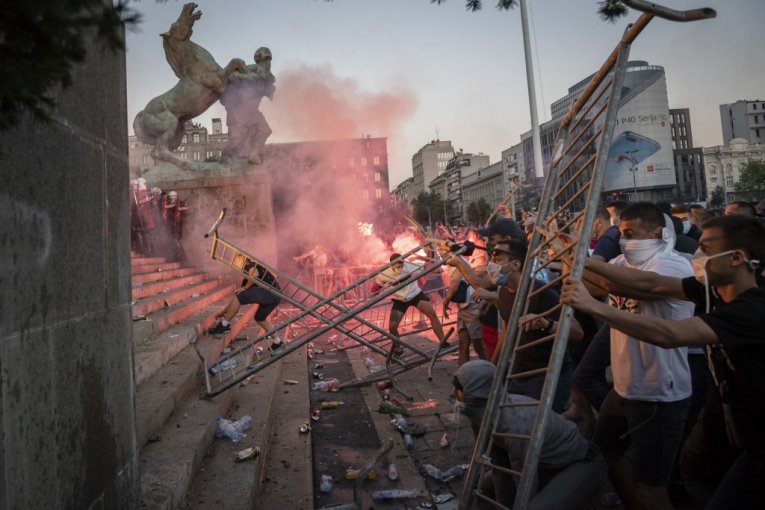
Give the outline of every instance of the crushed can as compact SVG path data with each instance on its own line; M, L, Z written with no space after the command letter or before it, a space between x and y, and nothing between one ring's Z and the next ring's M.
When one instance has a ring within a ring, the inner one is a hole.
M319 421L321 416L321 409L315 409L312 411L311 418L314 421Z

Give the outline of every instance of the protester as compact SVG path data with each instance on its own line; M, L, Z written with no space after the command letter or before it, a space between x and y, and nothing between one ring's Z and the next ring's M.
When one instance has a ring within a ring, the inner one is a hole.
M765 250L765 228L754 218L733 215L708 220L703 226L700 241L700 252L694 260L694 276L681 278L623 267L618 267L591 260L587 262L587 268L619 288L676 299L688 299L708 310L704 314L684 320L639 316L612 308L594 299L581 282L570 279L563 288L562 301L594 316L640 341L668 349L686 346L707 345L712 361L710 365L723 402L730 442L743 450L722 480L707 505L706 509L758 508L765 498L765 437L760 429L765 420L765 346L762 335L765 330L765 290L757 285L757 276Z
M742 215L752 217L757 217L757 212L754 206L748 202L742 201L735 201L730 203L725 207L724 214L725 216L736 215Z
M667 486L681 442L684 425L690 403L691 389L691 376L685 348L667 350L644 345L622 330L612 327L610 336L611 358L614 386L601 407L595 432L597 441L607 459L613 487L629 508L672 508L667 491ZM637 203L626 208L620 216L621 246L623 254L611 261L610 265L631 267L679 278L691 276L693 272L689 262L674 252L674 227L655 205L648 203ZM680 320L693 316L693 305L684 301L661 299L618 290L610 295L610 307L645 318L653 317ZM631 446L631 463L624 455Z
M422 290L415 279L408 284L399 289L391 296L392 306L389 318L389 330L395 337L399 337L398 327L402 318L410 306L414 306L427 317L437 338L442 343L446 340L441 323L428 297ZM401 260L401 254L395 253L390 256L390 260L393 264L378 274L375 281L375 285L372 290L376 292L385 287L397 285L411 278L411 275L422 269L424 264ZM394 348L397 352L401 352L399 346L395 344Z
M241 255L237 255L234 264L241 268L243 272L251 276L242 280L240 288L236 290L234 295L225 307L214 315L215 321L213 326L207 331L211 334L223 333L231 329L230 322L239 311L241 305L250 304L259 305L254 317L257 324L264 329L265 333L273 338L270 348L273 353L285 346L282 340L277 334L272 334L273 326L268 320L268 316L274 311L282 299L272 292L255 284L254 280L260 281L276 290L281 289L273 274L264 267Z
M538 471L540 480L547 480L546 484L534 492L528 507L538 510L577 510L588 504L606 482L606 467L595 446L580 435L575 425L552 412L548 420L540 453ZM506 404L519 404L500 408L500 416L495 431L503 435L494 439L494 447L491 452L491 462L501 468L520 470L525 462L528 441L518 436L531 435L538 407L535 400L523 395L508 393L502 401ZM463 364L455 374L453 382L457 400L464 404L461 411L470 421L475 432L480 428L488 397L495 375L495 366L486 360L474 360ZM501 469L492 469L490 477L481 481L482 489L507 508L513 505L516 491L514 478Z

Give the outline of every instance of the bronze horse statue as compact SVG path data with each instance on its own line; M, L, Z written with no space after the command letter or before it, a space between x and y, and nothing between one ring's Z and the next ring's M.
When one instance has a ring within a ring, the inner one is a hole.
M227 84L230 74L235 71L248 72L243 60L236 58L231 60L225 68L220 67L209 52L190 40L194 22L201 18L202 12L196 11L197 3L187 3L183 7L177 21L172 24L168 32L161 34L166 58L179 80L173 88L163 94L152 99L142 111L137 114L133 126L136 137L143 143L155 146L151 154L155 161L166 161L186 169L192 169L198 166L172 152L180 145L184 131L184 124L189 120L201 114L220 98Z

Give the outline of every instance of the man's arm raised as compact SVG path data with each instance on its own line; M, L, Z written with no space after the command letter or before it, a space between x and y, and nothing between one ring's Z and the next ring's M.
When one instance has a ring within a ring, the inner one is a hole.
M594 299L587 291L581 281L569 279L564 284L561 295L561 302L570 305L587 314L636 339L662 347L667 348L713 344L719 341L717 335L701 318L695 317L679 321L674 321L641 315L619 310L607 304Z
M688 299L684 292L681 278L671 277L627 267L619 266L591 258L587 258L585 265L586 271L597 275L609 288L612 294L638 298L672 298L682 300ZM585 278L589 280L587 275Z

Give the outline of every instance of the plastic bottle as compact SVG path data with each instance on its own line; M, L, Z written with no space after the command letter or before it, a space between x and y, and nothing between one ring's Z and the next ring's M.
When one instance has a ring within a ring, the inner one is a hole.
M422 489L403 490L405 489L393 489L389 490L374 491L371 497L375 500L389 500L411 498L415 498L425 496L426 492Z
M327 493L331 492L333 485L333 478L329 475L322 475L321 478L319 488L320 492Z
M432 478L439 481L444 481L444 473L438 468L431 464L423 464L422 467L423 471Z
M403 435L404 443L406 447L407 450L411 450L414 448L413 439L411 435L407 433Z
M405 418L400 414L394 414L391 423L397 430L403 434L407 433L408 424Z
M311 389L315 391L330 392L337 392L339 389L339 380L334 378L332 379L328 379L315 383L311 385Z
M252 425L252 419L250 415L244 415L238 420L232 424L241 432L248 430Z
M387 475L389 479L389 480L393 481L397 480L399 476L395 464L391 463L390 463L388 467L388 470Z
M391 402L387 401L383 401L378 408L378 412L385 414L391 414L389 415L399 414L403 416L407 416L408 414L406 410L401 407L395 406Z
M241 431L231 421L221 417L217 417L217 426L215 432L215 438L227 437L233 441L233 442L237 443L242 440L243 435Z
M237 366L238 362L237 358L230 358L215 364L210 370L214 375L222 371L231 369Z

